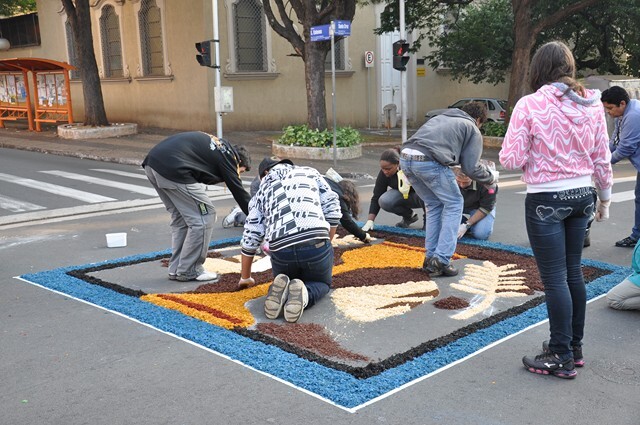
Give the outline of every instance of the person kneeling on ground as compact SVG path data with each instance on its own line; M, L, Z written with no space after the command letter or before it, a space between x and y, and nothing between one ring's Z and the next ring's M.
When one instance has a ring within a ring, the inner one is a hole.
M376 179L370 204L368 218L362 229L365 233L374 228L374 222L380 210L381 209L397 215L402 216L402 220L396 224L397 227L404 228L408 228L419 219L418 215L413 212L413 209L420 208L424 213L424 204L413 188L414 187L410 187L406 198L399 190L402 183L400 176L399 155L399 148L391 148L386 150L381 154L380 161L380 170Z
M337 194L333 192L321 174L313 168L293 166L289 160L283 160L270 166L262 180L257 193L250 203L241 243L242 258L241 263L241 276L238 286L243 289L256 283L250 274L254 255L264 239L268 243L274 279L267 294L264 305L265 316L269 319L277 319L283 311L286 322L297 322L305 309L312 306L329 292L332 280L333 258L333 249L331 242L342 214Z
M458 233L458 240L466 234L480 240L487 240L493 232L493 227L495 219L495 208L498 188L497 184L489 186L477 183L463 173L459 167L454 167L454 171L459 188L464 200L462 223L460 225Z
M324 176L324 178L332 190L338 195L341 209L342 216L340 220L342 227L361 241L367 243L371 241L371 237L368 233L364 231L355 223L354 218L357 219L359 212L359 194L355 185L352 181L343 179L339 174L330 168Z
M633 273L623 281L608 292L606 296L609 307L620 310L640 310L640 244L637 244L633 251L632 264Z

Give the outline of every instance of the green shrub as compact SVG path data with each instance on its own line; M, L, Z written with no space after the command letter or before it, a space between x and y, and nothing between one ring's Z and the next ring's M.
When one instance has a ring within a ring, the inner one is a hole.
M508 128L503 123L493 122L485 122L482 127L482 133L486 136L500 137L504 137Z
M307 147L333 147L333 131L329 129L319 131L316 129L309 129L305 123L304 125L294 125L288 126L283 129L283 134L277 142L283 145L287 145ZM362 137L358 131L349 127L339 127L336 132L336 143L337 147L347 147L357 145L362 143Z

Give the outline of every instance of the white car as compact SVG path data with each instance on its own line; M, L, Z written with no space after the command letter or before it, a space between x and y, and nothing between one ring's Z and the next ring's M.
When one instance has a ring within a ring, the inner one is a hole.
M504 100L493 98L465 98L457 101L445 109L436 109L427 112L425 116L428 120L437 115L441 114L448 109L453 108L460 108L467 103L474 101L483 102L487 106L488 116L488 121L504 123L505 118L507 102Z

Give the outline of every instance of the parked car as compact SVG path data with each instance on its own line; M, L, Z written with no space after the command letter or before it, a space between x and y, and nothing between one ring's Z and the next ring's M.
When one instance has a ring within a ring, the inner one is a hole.
M488 113L488 121L504 123L505 118L507 102L504 100L493 98L465 98L457 101L451 105L444 109L436 109L427 112L425 116L428 120L437 115L441 114L448 109L453 108L460 108L467 103L474 101L484 102L487 107Z

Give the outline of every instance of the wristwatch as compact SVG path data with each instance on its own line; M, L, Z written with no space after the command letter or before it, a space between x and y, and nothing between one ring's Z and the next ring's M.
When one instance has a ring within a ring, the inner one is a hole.
M468 229L473 225L468 222L465 222L465 225L467 228Z

